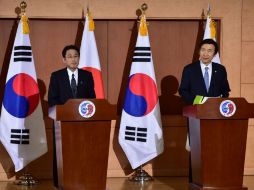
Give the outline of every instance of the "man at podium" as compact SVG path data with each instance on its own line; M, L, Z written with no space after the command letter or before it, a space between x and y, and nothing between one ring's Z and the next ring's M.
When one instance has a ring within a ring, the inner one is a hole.
M212 61L214 57L218 52L218 44L212 39L205 39L200 43L199 50L199 60L184 67L182 75L181 83L179 89L179 93L182 98L186 104L193 104L194 100L197 95L208 97L228 97L229 95L230 89L227 78L227 73L225 67L220 64L213 62ZM191 159L189 156L189 182L192 182L192 176ZM187 138L186 146L189 151L190 149L190 145L189 138Z
M68 99L79 98L96 98L94 87L94 83L92 75L89 71L86 71L78 68L80 53L79 48L73 45L67 45L62 51L62 56L63 62L66 66L66 68L53 72L51 75L48 93L48 101L49 107L64 104ZM55 135L54 126L53 129L53 158L53 173L54 184L57 188L58 186L57 169L56 158Z
M179 89L179 94L187 104L193 104L194 99L197 95L209 97L228 97L229 95L230 89L227 78L227 74L226 70L224 66L220 64L212 62L212 60L217 53L219 48L217 43L212 39L205 39L200 43L199 56L200 54L199 60L184 67L182 75L181 83Z
M77 98L95 98L94 83L92 75L89 71L86 71L78 68L80 52L79 53L79 48L73 45L69 45L63 48L62 54L63 62L66 66L66 68L53 72L51 75L48 94L48 103L50 107L55 105L64 104L68 99Z

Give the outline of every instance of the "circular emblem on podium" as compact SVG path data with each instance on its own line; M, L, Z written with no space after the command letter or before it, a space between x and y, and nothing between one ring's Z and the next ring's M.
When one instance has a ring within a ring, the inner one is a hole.
M82 117L86 118L90 118L95 114L96 108L93 102L89 101L90 100L86 100L82 102L81 102L79 106L79 113Z
M234 102L230 100L225 100L221 102L220 107L220 112L223 116L228 117L229 117L233 116L236 110L236 106Z

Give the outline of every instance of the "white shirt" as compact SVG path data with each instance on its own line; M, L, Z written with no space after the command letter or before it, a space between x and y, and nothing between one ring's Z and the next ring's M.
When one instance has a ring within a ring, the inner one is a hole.
M68 74L69 78L69 81L71 85L72 74L74 74L74 77L76 81L76 85L78 85L78 70L77 68L74 72L72 71L68 68L67 69Z
M208 67L209 81L209 87L210 85L212 73L212 64L210 63L207 65L206 66L203 62L202 64L202 61L200 61L200 64L202 72L203 77L204 77L205 71L205 67Z

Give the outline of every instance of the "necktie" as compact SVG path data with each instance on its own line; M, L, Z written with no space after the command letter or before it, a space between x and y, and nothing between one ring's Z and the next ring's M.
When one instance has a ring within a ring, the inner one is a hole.
M204 79L206 87L207 93L209 89L209 76L208 69L210 68L206 67L205 68Z
M78 97L77 96L77 87L75 77L74 73L73 75L72 73L71 86L73 97L74 98Z

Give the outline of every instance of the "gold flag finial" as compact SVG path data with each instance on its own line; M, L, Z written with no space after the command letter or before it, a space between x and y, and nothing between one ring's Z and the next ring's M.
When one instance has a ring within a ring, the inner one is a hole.
M87 13L91 12L90 11L89 8L89 4L87 4Z
M23 0L20 4L21 12L22 15L25 14L26 10L25 10L27 6L27 3L24 1Z
M95 26L92 15L89 9L89 6L87 6L87 10L88 22L89 22L88 27L89 31L94 31L95 27Z
M211 7L209 3L208 5L207 12L207 16L211 16Z
M147 24L145 14L145 12L148 8L147 4L145 3L144 2L141 6L142 16L141 14L140 26L139 31L141 36L147 36L148 34Z
M204 9L202 9L201 18L203 20L205 20L205 14Z
M28 18L25 13L26 13L26 10L25 10L27 6L27 3L24 1L23 0L20 4L21 12L21 20L23 28L23 34L29 34L30 30L29 29L28 22Z
M207 21L209 17L210 19L210 24L209 22L210 32L210 36L211 34L210 38L215 39L216 33L216 24L212 17L211 12L211 8L210 4L208 4L207 13Z
M141 6L142 14L145 14L145 12L148 8L148 5L145 3L144 2Z

